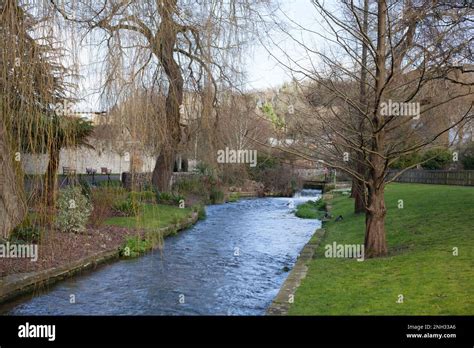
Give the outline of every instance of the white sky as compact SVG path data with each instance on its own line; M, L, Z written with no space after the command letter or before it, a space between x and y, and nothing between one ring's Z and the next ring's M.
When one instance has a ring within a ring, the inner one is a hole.
M278 49L271 49L271 42L269 42L272 56L264 47L257 45L254 49L254 54L249 57L247 62L248 86L251 89L265 89L281 85L286 81L291 81L291 74L282 66L278 63L277 59L282 61L288 64L288 58ZM295 25L291 24L289 20L295 21L303 27L316 31L321 28L317 20L318 14L309 0L282 0L282 10L288 18L281 18L289 23L290 27L289 32L299 39L303 40L308 46L313 47L318 43L318 37L309 34L298 29ZM277 43L290 55L291 59L297 60L301 60L306 57L306 53L296 44L284 34L280 32L275 32L271 35L273 41Z
M246 90L260 90L279 86L286 82L291 80L291 74L272 57L265 47L256 41L248 53L244 70L247 76ZM99 100L99 79L92 69L101 69L93 62L100 62L102 59L99 52L83 47L80 51L80 60L81 64L80 73L83 77L80 82L80 88L79 97L85 99L74 108L78 111L98 111L102 109ZM321 30L317 21L318 15L309 0L281 0L282 12L278 14L289 24L291 34L303 41L310 47L316 47L318 36L306 33L294 27L289 20L293 20L303 26L315 31ZM271 39L278 44L292 59L304 61L305 53L302 49L284 34L276 30L271 33ZM288 58L280 50L273 47L271 41L267 40L267 47L278 59L288 63ZM76 45L75 39L71 38L71 43ZM289 18L284 18L285 14Z

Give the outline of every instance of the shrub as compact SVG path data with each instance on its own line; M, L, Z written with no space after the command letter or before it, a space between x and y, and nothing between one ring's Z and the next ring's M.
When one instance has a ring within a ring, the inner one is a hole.
M267 179L267 174L278 170L280 166L280 162L278 158L259 154L257 156L257 165L254 167L250 167L248 170L250 178L251 179L258 182L263 182L267 188L270 184Z
M10 241L16 243L38 243L41 237L42 232L41 228L33 224L28 215L25 220L13 230L10 237Z
M452 160L452 156L451 152L447 149L441 148L436 148L426 151L422 156L422 161L427 161L420 165L425 169L434 170L438 170L445 169L449 164Z
M125 244L120 248L119 252L121 256L130 257L136 257L144 253L152 248L152 242L139 236L135 236L127 238Z
M173 199L173 195L171 193L165 192L157 192L156 195L157 201L161 203L164 202L172 201Z
M237 202L240 198L240 194L237 192L233 192L229 195L228 200L230 202Z
M465 170L474 170L474 141L472 141L464 146L461 150L461 163L462 163Z
M137 216L141 213L142 207L142 206L139 201L133 199L127 198L127 199L116 202L113 206L113 210L122 216L132 217Z
M81 177L79 178L79 182L81 189L81 193L89 199L91 199L92 189L91 185L83 178Z
M189 194L189 193L197 195L201 195L207 192L207 189L203 180L201 176L197 176L187 177L189 178L183 178L176 182L173 186L173 191L181 193Z
M157 192L156 194L156 198L157 202L161 204L172 205L179 205L181 201L185 201L185 197L181 195L172 193L164 192Z
M171 196L164 196L162 192L159 198L163 203L167 204L174 201L174 204L178 204L180 200L186 198L178 194L184 194L185 196L198 197L200 201L214 203L222 203L224 200L224 194L222 188L223 187L222 180L216 174L215 170L210 165L201 162L197 166L194 171L196 175L181 179L173 185L173 191L178 192Z
M181 199L185 200L185 196L191 196L193 198L199 197L199 201L214 203L222 203L224 200L224 194L222 188L223 187L222 180L216 174L214 169L205 163L199 163L194 171L196 175L191 176L186 178L182 178L173 185L174 194L162 193L158 196L158 202L166 204L178 204Z
M261 109L264 114L271 122L275 128L276 129L283 129L285 126L285 121L276 114L273 108L273 104L265 102L261 107Z
M154 188L152 184L147 182L148 183L144 183L143 186L143 191L149 191L153 192L154 190Z
M202 176L208 176L215 177L215 171L213 167L208 164L204 162L199 162L194 169L194 172Z
M91 203L89 201L82 193L80 187L76 186L71 186L61 191L57 201L58 211L55 224L58 229L63 232L80 232L84 230L92 209Z
M130 192L128 196L131 200L134 200L147 203L156 203L156 199L157 199L155 192L151 191L140 191L138 192Z
M396 169L404 169L415 165L416 164L422 162L421 157L419 153L412 153L407 155L399 157L391 166L391 168Z
M224 201L224 193L220 190L214 187L212 187L210 193L209 198L212 204L221 203Z
M264 185L264 191L269 191L284 196L292 196L295 190L297 190L302 184L301 179L296 175L291 167L283 162L282 160L276 157L265 155L258 155L257 166L249 169L249 174L251 179L255 181L260 182Z
M94 189L91 193L91 198L93 209L89 219L89 222L92 227L98 227L102 225L108 217L112 214L114 202L117 198L117 194L113 190L107 189Z
M179 205L183 200L183 202L185 201L185 197L183 195L175 194L173 200L176 205Z
M220 167L219 177L226 186L243 186L249 177L248 171L249 165L244 163L230 166L222 165Z

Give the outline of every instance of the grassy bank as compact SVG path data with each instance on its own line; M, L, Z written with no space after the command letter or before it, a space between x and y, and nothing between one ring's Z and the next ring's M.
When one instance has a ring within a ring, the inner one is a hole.
M141 255L152 249L162 245L164 234L158 230L166 227L176 229L168 234L173 234L177 232L177 228L172 226L176 226L192 216L192 209L160 204L143 204L139 215L135 216L109 218L104 224L114 226L140 231L144 231L134 236L128 237L120 249L120 255L126 257L136 257Z
M320 219L324 216L326 207L326 202L322 201L324 200L312 201L311 200L307 202L302 204L299 204L296 209L295 214L298 217L308 219Z
M388 257L357 262L353 259L324 258L325 244L362 244L364 236L364 216L354 216L353 211L353 200L338 194L330 202L333 216L344 215L344 220L340 222L328 222L325 226L327 233L309 266L308 274L295 294L295 302L290 309L289 315L449 315L474 314L474 233L473 229L474 203L474 187L407 184L392 184L386 188L386 203L388 210L386 222L387 237L390 253ZM403 200L403 209L398 209L399 200ZM458 248L458 256L453 256L453 248Z
M134 218L134 216L128 217L113 217L106 220L105 224L121 227L137 229L155 230L170 225L175 224L190 216L191 212L191 208L181 208L174 206L159 204L144 204L142 213Z

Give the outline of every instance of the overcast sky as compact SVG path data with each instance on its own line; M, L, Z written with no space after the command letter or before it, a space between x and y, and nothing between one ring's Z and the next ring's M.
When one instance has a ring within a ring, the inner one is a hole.
M288 59L279 49L270 47L272 54L278 59L273 58L265 48L258 44L253 48L254 54L249 56L246 68L248 76L248 85L249 89L265 89L281 85L283 82L291 80L291 76L287 70L277 62L277 59L284 62L287 63ZM280 13L279 15L283 21L288 22L290 33L310 46L314 47L317 43L319 38L301 30L291 23L292 20L304 27L318 32L320 26L317 20L318 15L314 7L309 0L283 0L282 3L282 10L287 17ZM304 60L307 54L292 40L285 34L276 31L271 35L274 42L278 43L292 59L299 60Z
M267 49L257 42L250 48L243 68L247 75L247 84L245 90L260 90L279 86L287 81L291 81L291 75L278 63L277 59L286 62L288 58L278 49L272 46L270 39L277 43L292 59L302 60L305 55L303 50L283 33L278 31L272 31L271 38L263 36L267 40ZM98 74L94 73L94 69L100 70L97 63L103 60L98 51L87 47L84 42L83 47L80 51L80 60L81 64L80 73L83 77L80 83L80 97L84 100L77 105L77 111L98 111L102 109L99 100L99 92L100 88ZM301 31L291 24L292 20L307 28L317 31L319 26L317 20L317 14L310 0L281 0L282 11L277 15L286 22L292 35L303 41L310 46L315 46L316 35ZM71 44L77 45L75 38L71 38ZM266 49L271 50L276 60Z

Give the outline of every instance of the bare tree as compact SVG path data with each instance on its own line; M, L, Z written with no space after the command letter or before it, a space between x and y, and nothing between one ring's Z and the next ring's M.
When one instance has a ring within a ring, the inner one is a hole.
M340 1L340 8L336 9L314 0L313 4L320 14L327 32L316 31L310 28L298 28L310 34L319 36L330 45L331 50L311 48L283 27L280 29L306 50L310 64L306 65L288 55L286 57L290 64L277 57L279 61L297 76L304 78L306 82L302 85L309 102L306 118L307 125L305 146L283 149L299 154L305 158L316 160L347 173L360 183L364 209L366 215L365 248L367 258L387 255L387 246L384 222L386 214L384 191L386 185L396 179L402 172L393 177L388 177L390 165L402 156L422 150L438 140L452 129L472 118L473 92L472 45L473 41L472 18L474 9L470 8L436 4L430 1L389 1L381 0L369 2L367 7L356 5L354 1ZM448 117L443 114L444 125L422 136L421 131L443 107L450 107L454 112ZM350 15L350 20L341 16L341 7ZM401 108L413 105L414 110L404 113ZM398 109L386 109L394 104ZM362 49L353 44L362 43ZM311 142L317 150L314 154ZM460 103L463 107L453 108Z
M61 6L53 0L51 2L64 18L82 26L87 30L95 32L100 42L106 41L113 67L109 72L106 81L121 84L120 88L124 88L123 81L116 78L127 65L130 85L138 80L148 88L153 88L160 79L166 97L164 117L155 112L155 122L163 121L165 130L165 138L160 140L161 146L153 173L152 182L161 191L169 190L170 179L177 153L183 150L186 137L181 120L181 114L183 110L183 96L193 85L212 90L211 107L215 107L217 103L217 84L219 79L228 80L226 59L236 53L242 42L242 38L252 30L243 30L246 23L251 23L253 8L261 2L233 1L212 1L204 2L169 0L155 1L79 1L73 6ZM126 58L124 53L131 50L135 59ZM209 111L209 100L203 104ZM96 28L107 35L97 34ZM215 124L219 120L215 114Z

